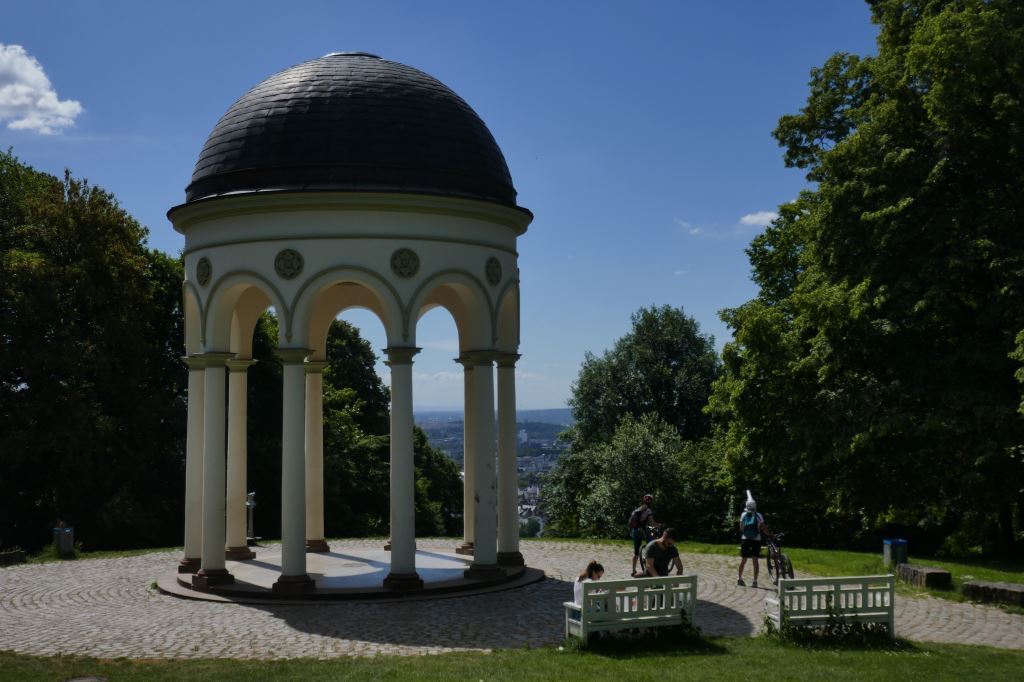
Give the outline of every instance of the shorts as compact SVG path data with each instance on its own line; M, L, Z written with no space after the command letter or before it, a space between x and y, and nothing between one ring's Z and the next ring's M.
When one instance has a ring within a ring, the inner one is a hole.
M744 539L741 541L740 552L741 557L746 558L759 558L762 544L759 540Z

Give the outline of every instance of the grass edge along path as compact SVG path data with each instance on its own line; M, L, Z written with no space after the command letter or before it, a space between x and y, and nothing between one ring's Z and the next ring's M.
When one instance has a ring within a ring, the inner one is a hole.
M897 590L904 595L931 596L952 601L965 602L969 600L959 591L963 581L972 579L1018 583L1024 583L1024 561L1000 560L954 560L932 557L910 557L909 562L949 570L953 579L953 589L949 591L927 590L914 587L897 581ZM797 577L809 575L824 577L885 574L895 570L883 568L881 550L876 553L857 551L784 547L783 551L791 557ZM738 544L722 544L690 541L683 539L678 545L682 554L726 555L738 557ZM546 537L526 539L522 542L566 542L621 546L627 557L632 553L631 541L621 540ZM1014 612L1019 610L1011 607L1004 607Z
M522 680L527 679L648 680L653 679L755 679L761 676L785 680L914 679L1014 679L1024 665L1024 652L979 647L902 642L892 649L805 649L761 637L703 639L679 648L668 645L664 650L613 654L589 651L573 651L571 647L502 650L491 653L455 653L414 657L386 656L324 660L296 659L273 661L225 659L180 660L103 660L74 656L38 657L0 651L0 680L66 680L74 677L95 676L113 680L194 680L257 679L261 680L394 679Z

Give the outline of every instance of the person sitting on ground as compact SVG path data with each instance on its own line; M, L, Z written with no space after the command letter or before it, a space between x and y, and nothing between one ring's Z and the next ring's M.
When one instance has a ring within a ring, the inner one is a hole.
M743 577L744 569L748 558L752 560L753 566L753 580L751 586L756 588L758 586L759 560L762 542L762 534L768 537L772 537L763 517L757 510L756 502L752 498L748 498L744 513L740 516L739 525L741 536L740 556L741 560L739 567L737 585L746 586Z
M653 495L645 494L641 501L641 505L632 512L629 519L629 528L634 547L634 554L632 560L631 577L638 577L637 566L642 545L647 541L646 528L650 526L661 526L654 518L653 511L650 506L653 502Z
M683 567L676 544L678 536L675 528L665 528L660 538L652 541L647 545L644 551L644 558L647 576L653 576L664 577L669 575L670 565L674 565L677 570L676 575L683 575Z

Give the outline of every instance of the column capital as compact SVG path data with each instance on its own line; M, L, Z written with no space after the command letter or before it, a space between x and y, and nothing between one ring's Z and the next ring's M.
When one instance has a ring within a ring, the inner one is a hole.
M416 347L389 347L384 349L389 359L384 363L390 367L392 364L411 364L413 357L423 349Z
M305 360L313 351L306 348L278 348L275 352L276 356L281 359L284 364L302 364Z
M194 355L188 356L189 355L181 357L181 359L187 366L190 371L195 370L204 370L207 363L198 356Z
M514 368L517 362L521 357L521 355L514 353L500 353L497 358L497 366L500 368Z
M234 358L227 360L226 364L230 372L245 372L250 367L258 362L258 361L251 359L245 359Z
M471 364L472 366L491 365L503 355L494 350L474 350L462 352L457 361Z
M224 367L228 361L234 358L236 354L229 352L206 352L188 356L183 359L190 369L200 369Z
M307 360L304 364L306 374L322 374L325 368L329 366L329 361L315 361Z

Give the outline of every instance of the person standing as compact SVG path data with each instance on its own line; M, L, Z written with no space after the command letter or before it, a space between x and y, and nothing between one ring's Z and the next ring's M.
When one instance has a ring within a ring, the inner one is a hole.
M634 548L634 552L632 560L631 577L638 577L637 566L640 555L641 546L647 541L646 527L662 525L655 520L652 508L653 498L652 494L646 494L642 497L641 505L632 512L629 519L629 529Z
M739 567L737 585L744 586L743 574L747 560L751 558L753 565L753 580L751 586L756 588L759 571L759 559L762 542L762 534L767 536L771 535L762 515L757 512L756 502L748 494L748 500L746 504L744 513L740 516L739 523L741 538L740 554L741 560Z

